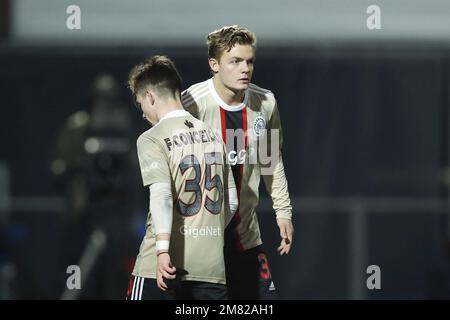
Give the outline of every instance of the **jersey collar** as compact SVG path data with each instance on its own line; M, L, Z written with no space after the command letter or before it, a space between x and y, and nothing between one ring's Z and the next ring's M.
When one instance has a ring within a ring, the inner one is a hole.
M159 123L163 120L170 118L180 117L189 116L190 116L190 113L184 110L174 110L169 112L160 119L158 123Z
M227 111L232 111L230 112L236 111L240 111L246 107L248 99L248 90L245 91L244 99L242 103L240 105L236 106L231 106L225 103L220 97L215 89L212 78L211 77L208 81L208 85L211 93L214 99L219 106Z

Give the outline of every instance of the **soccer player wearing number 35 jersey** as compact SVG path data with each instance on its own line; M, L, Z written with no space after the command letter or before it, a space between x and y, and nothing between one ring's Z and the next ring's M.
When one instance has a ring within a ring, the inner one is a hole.
M278 250L281 255L289 253L291 247L294 228L291 221L292 209L281 154L282 139L280 118L275 97L271 91L259 87L251 83L255 59L256 37L251 31L238 26L230 26L211 32L207 39L209 63L213 78L193 85L182 93L182 102L186 110L218 131L226 144L228 153L227 160L232 165L232 169L238 191L239 207L226 233L225 244L225 255L227 286L230 299L275 299L276 292L269 268L267 258L261 247L262 244L256 211L258 203L260 178L262 176L267 190L272 199L281 238Z
M185 111L181 103L181 80L173 62L165 56L155 56L137 65L131 70L128 82L138 107L143 113L143 117L154 126L142 134L137 141L137 148L142 177L144 186L150 186L150 211L147 219L146 232L138 254L126 298L132 300L151 299L226 299L224 256L223 255L224 229L231 220L238 205L236 188L230 167L226 163L225 147L221 138L208 126Z

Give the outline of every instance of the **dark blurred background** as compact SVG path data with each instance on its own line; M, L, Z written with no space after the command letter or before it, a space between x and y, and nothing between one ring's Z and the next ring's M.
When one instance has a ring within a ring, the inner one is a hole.
M294 211L295 234L293 251L287 258L276 255L279 237L271 204L263 189L259 217L274 279L282 299L411 299L450 298L450 235L449 231L450 135L450 4L446 1L380 1L382 29L370 30L366 27L368 1L288 1L282 6L274 3L229 1L225 4L205 5L198 0L180 4L173 0L161 2L77 1L81 11L81 30L69 30L66 26L68 1L2 0L0 4L0 134L0 299L123 299L144 230L149 193L142 187L135 147L136 137L148 127L134 107L125 85L130 68L145 57L163 53L174 59L187 87L209 77L205 40L207 33L223 25L238 23L255 31L259 41L253 82L274 92L278 100L284 131L284 159ZM66 290L68 265L81 265L82 290ZM381 269L381 290L367 290L367 268L375 264Z

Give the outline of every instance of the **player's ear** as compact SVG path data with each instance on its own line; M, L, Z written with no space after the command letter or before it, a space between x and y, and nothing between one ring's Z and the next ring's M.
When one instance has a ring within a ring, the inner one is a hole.
M219 70L219 64L218 60L215 59L215 58L211 58L208 60L210 68L211 69L213 73L217 73Z
M150 90L148 91L147 92L145 98L148 99L149 102L152 107L155 104L156 98L154 91Z

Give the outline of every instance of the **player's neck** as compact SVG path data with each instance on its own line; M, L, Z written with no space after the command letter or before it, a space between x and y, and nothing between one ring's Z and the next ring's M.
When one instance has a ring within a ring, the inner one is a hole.
M228 105L232 106L236 106L240 105L243 101L245 96L245 90L235 91L232 90L223 85L223 84L217 77L213 77L213 84L216 91L220 98Z
M158 110L158 119L162 119L163 118L169 113L173 111L180 110L184 110L180 100L178 99L169 99L167 100L166 100L163 107Z

